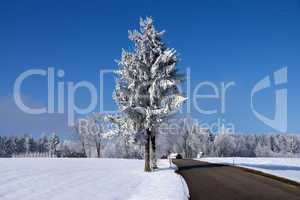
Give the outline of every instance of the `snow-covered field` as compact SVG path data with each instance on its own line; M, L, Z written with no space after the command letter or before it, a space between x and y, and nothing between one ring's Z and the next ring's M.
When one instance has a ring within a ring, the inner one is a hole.
M239 166L253 169L267 173L275 175L280 177L284 177L295 181L300 182L300 158L253 158L229 157L226 157L222 158L202 158L198 160L200 160L215 163L217 163L234 164Z
M70 159L24 158L8 159L2 158L0 161L0 200L15 200L19 199L26 200L65 200L69 199L76 200L123 200L127 199L134 200L167 200L186 199L188 193L185 183L180 176L174 173L174 169L169 168L167 160L159 161L160 170L150 173L143 172L143 160L111 159Z

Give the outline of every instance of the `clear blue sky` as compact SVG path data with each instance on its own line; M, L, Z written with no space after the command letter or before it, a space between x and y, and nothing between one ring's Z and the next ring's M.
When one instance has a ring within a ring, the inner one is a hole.
M300 132L300 91L300 0L294 0L287 1L269 0L240 1L236 0L220 1L213 0L199 1L96 1L65 1L61 0L53 1L18 1L0 1L0 67L1 71L0 90L0 134L13 134L49 132L54 131L67 134L70 130L66 126L65 116L57 114L53 115L31 116L24 114L17 109L12 98L13 84L18 75L28 69L53 67L65 70L65 77L60 80L65 82L87 80L93 82L98 88L99 77L98 73L100 69L116 69L115 59L119 59L122 48L128 49L131 45L127 36L127 30L138 28L139 17L152 16L158 29L167 30L164 39L167 44L178 51L180 58L179 67L183 73L188 66L192 73L191 81L192 90L200 81L210 81L216 83L234 81L236 86L232 87L228 93L226 113L209 116L204 116L192 110L192 115L202 121L212 122L221 117L228 122L234 123L237 132L274 132L274 130L262 123L255 117L250 108L250 93L253 86L262 78L285 66L288 66L288 132ZM47 97L45 78L31 78L23 88L24 99L32 105L45 105ZM274 87L258 97L257 110L270 116L274 115ZM113 77L106 77L105 82L105 108L112 109L116 107L111 97L114 84ZM84 91L80 91L76 97L77 104L84 107L89 101L89 95ZM218 101L211 100L202 104L208 108L212 108L218 105Z

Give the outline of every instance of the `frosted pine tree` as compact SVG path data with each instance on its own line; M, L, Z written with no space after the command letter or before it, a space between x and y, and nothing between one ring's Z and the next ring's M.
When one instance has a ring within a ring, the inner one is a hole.
M57 151L57 146L60 142L59 137L55 134L57 133L52 133L52 134L49 140L49 148L51 156L51 157L56 155Z
M140 30L129 31L129 38L134 44L134 50L130 52L123 50L121 59L118 63L120 68L116 72L119 78L117 81L114 94L114 98L124 116L134 122L135 128L135 136L142 141L145 147L145 171L150 171L156 167L156 161L155 154L156 149L155 145L156 133L154 127L158 127L161 122L171 114L175 112L182 104L186 99L179 91L178 86L183 80L183 76L177 73L176 65L178 61L175 50L167 47L161 39L163 32L156 31L154 27L152 18L140 19ZM150 158L152 162L150 165Z

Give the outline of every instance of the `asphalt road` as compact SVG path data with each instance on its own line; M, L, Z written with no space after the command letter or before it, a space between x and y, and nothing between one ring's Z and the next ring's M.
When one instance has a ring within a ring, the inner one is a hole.
M177 173L183 176L188 186L191 200L300 200L300 186L291 184L280 180L258 174L235 167L219 164L214 164L187 159L177 160L176 159L172 161L178 168Z

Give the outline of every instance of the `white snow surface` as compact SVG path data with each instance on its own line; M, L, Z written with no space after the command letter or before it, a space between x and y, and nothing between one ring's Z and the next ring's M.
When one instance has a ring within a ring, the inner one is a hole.
M196 159L199 160L214 163L221 163L228 164L232 165L232 164L243 167L257 170L266 173L282 177L299 182L300 182L300 158L253 158L233 157L216 157L212 158L206 158Z
M174 168L169 168L168 160L160 160L159 165L160 169L154 172L150 173L143 172L144 163L142 160L110 159L86 159L70 158L66 159L44 158L0 158L0 200L15 200L19 199L26 200L70 200L127 200L180 200L187 199L188 193L186 185L183 179L178 175L174 173Z

